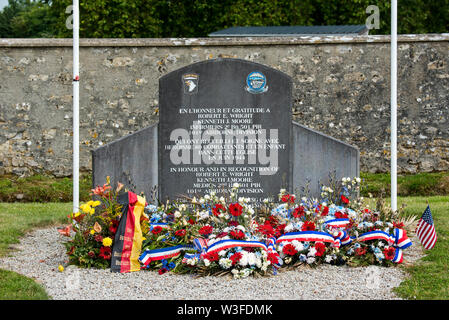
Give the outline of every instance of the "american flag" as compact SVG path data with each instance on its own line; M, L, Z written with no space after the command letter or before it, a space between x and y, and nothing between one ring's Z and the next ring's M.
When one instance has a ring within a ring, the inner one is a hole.
M432 217L431 212L429 205L428 205L421 218L418 222L416 232L417 236L424 248L428 250L433 248L436 242L437 238Z

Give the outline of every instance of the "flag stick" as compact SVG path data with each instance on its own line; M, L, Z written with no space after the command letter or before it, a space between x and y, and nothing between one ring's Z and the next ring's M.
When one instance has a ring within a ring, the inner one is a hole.
M78 212L79 208L79 0L73 0L73 83L73 153L73 213Z
M393 211L397 211L397 0L392 0L391 7L391 56L390 54L391 62L391 102L390 100L391 108L391 171L390 169L391 177L391 207Z

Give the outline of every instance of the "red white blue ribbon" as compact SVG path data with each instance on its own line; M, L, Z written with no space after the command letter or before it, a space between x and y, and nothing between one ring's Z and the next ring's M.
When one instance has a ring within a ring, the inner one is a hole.
M267 251L268 250L267 245L259 241L253 241L237 240L228 239L224 240L221 240L214 243L208 247L205 251L205 253L210 253L217 252L231 248L236 247L247 247L260 248Z
M333 219L325 221L324 224L327 228L345 228L350 222L348 218L341 218L337 219Z
M403 254L402 250L403 250L411 246L412 244L411 240L407 236L405 230L396 228L393 231L393 235L389 235L389 234L383 231L378 230L365 233L361 235L357 238L358 241L381 240L385 241L391 246L395 247L396 249L395 255L392 261L396 263L403 263Z
M193 249L193 246L189 245L177 245L179 246L168 247L166 248L149 250L149 249L145 250L138 260L143 264L147 267L152 261L156 261L166 259L177 256L183 251Z
M286 242L290 242L295 240L300 241L318 241L331 243L334 246L339 246L339 241L336 241L333 236L329 234L324 232L314 231L298 231L300 232L295 232L287 233L279 237L276 241L277 243Z

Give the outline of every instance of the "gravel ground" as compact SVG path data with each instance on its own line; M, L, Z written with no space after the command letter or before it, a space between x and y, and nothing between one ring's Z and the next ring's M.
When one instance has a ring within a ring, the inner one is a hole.
M405 272L399 268L384 268L372 266L367 268L356 268L322 265L315 269L309 268L281 272L276 276L261 278L234 279L213 277L195 278L189 275L177 275L170 273L160 275L152 271L144 271L125 274L112 273L108 270L79 269L74 266L68 266L63 273L57 270L58 264L65 264L65 250L61 242L65 239L57 231L56 227L33 231L21 239L21 243L14 246L14 252L8 257L0 258L0 268L14 271L34 279L45 287L49 295L54 299L85 299L89 300L102 299L167 299L187 300L216 299L282 300L305 299L311 300L320 299L344 300L363 299L400 299L392 292L392 288L397 287L406 276ZM422 254L419 244L405 250L404 258L410 263L420 258ZM417 239L412 239L415 245Z

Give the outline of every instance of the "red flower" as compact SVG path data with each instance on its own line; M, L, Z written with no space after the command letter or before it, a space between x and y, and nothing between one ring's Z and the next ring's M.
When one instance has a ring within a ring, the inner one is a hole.
M160 274L158 275L161 275L169 271L167 268L163 267L164 268L159 269L158 273Z
M292 244L288 244L283 247L283 252L284 254L292 256L296 254L297 252L297 251L293 245Z
M347 204L349 203L349 199L347 198L343 195L341 195L341 199L342 203Z
M239 216L243 213L243 207L238 203L234 203L229 206L229 210L232 216L238 217Z
M107 260L111 259L111 247L104 247L104 246L100 248L100 252L99 256L105 260Z
M113 234L115 234L116 233L118 228L119 222L118 220L112 220L111 222L111 226L109 227L109 231Z
M228 233L226 232L222 232L215 237L217 238L222 238L228 235Z
M321 256L325 253L326 247L323 242L316 242L315 245L316 252L316 256Z
M281 201L283 202L294 203L295 199L296 199L294 195L286 194L281 197Z
M367 249L363 247L359 247L361 248L357 248L355 251L355 253L357 256L361 256L366 254L367 250Z
M300 206L294 209L293 213L292 213L295 218L300 218L304 216L305 212L305 208L302 206Z
M277 264L279 261L279 254L276 252L269 252L267 256L267 260L268 260L273 264Z
M195 223L195 222L191 217L188 221L188 222L190 225L194 225Z
M258 226L257 231L269 237L273 236L274 232L274 230L272 226L268 223L266 222L263 224Z
M242 257L242 254L240 252L236 252L238 253L234 253L231 257L230 255L230 260L232 261L232 265L234 265L238 263Z
M302 231L314 231L316 229L315 224L311 221L306 221L302 226Z
M90 251L89 250L88 255L90 258L94 258L95 257L95 253L92 251Z
M348 218L348 215L345 213L339 212L339 211L335 213L335 218L339 219L344 218Z
M385 256L385 258L389 260L393 260L395 256L396 251L395 248L391 247L388 248L383 250L383 252Z
M186 235L186 231L185 229L182 229L175 231L175 235L179 237L184 237Z
M234 230L230 231L230 236L237 240L241 240L245 238L245 234L240 230Z
M213 227L208 225L204 226L199 230L200 235L206 236L210 235L213 231Z
M236 227L240 224L236 221L229 221L228 224L228 226L231 226Z
M103 238L101 235L97 235L94 237L95 241L100 242L102 242Z
M156 235L162 232L163 228L159 226L155 226L152 230L152 232L155 236Z
M279 237L283 234L284 234L285 229L286 225L287 224L282 224L277 227L276 228L274 234L275 237Z
M394 228L398 228L400 229L404 227L404 223L402 222L398 223L394 222L393 223Z
M329 212L329 209L326 205L321 213L321 216L327 216Z
M212 208L212 212L214 216L218 216L221 213L226 211L226 208L221 204L214 204L216 205Z
M218 261L219 260L219 256L217 252L210 252L212 253L207 253L204 257L204 259L207 259L212 262L214 261Z

